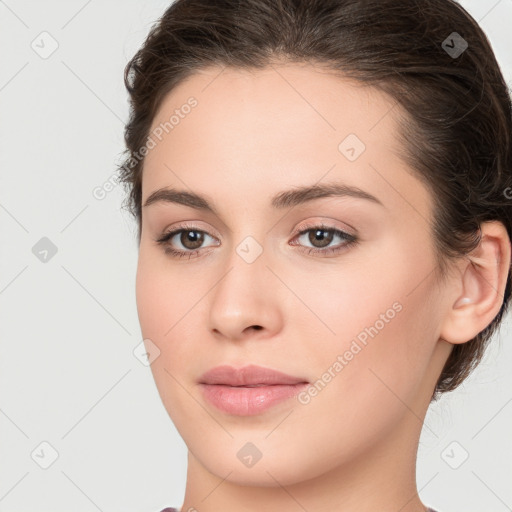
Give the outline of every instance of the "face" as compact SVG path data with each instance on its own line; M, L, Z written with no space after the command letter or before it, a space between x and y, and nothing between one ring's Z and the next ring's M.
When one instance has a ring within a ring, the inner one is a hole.
M432 197L397 154L400 148L393 101L377 91L311 66L285 63L257 71L211 68L196 73L167 96L153 122L142 184L142 207L142 230L136 282L137 306L142 333L149 352L157 356L150 365L163 403L199 468L233 482L276 486L269 473L284 486L340 468L370 453L390 451L397 434L415 437L443 362L439 327L446 300L434 278L436 265L431 231ZM204 373L222 364L237 368L254 365L282 372L309 384L294 386L295 396L283 398L292 386L256 389L200 385ZM199 195L203 200L185 201L185 195L153 195L162 188ZM265 464L248 462L251 456Z

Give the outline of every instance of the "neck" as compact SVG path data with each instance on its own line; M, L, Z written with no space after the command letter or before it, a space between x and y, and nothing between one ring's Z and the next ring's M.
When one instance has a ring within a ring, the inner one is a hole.
M274 510L282 512L295 512L302 510L321 512L374 512L424 512L429 509L421 503L416 486L416 456L423 419L404 407L404 416L398 427L349 461L336 465L336 461L325 461L327 466L334 467L316 478L284 485L279 483L279 475L267 471L268 478L265 485L243 485L230 481L229 471L223 476L214 475L189 452L185 497L181 512L216 512L220 510L224 512Z

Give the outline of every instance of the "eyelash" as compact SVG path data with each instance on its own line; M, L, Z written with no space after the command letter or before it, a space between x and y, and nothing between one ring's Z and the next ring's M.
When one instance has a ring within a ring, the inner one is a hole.
M353 246L359 242L357 237L335 228L321 224L317 225L307 226L302 230L296 234L295 239L311 231L315 231L320 230L329 232L340 237L346 242L333 248L322 249L307 247L302 251L308 254L316 254L320 253L324 255L337 254ZM164 246L164 252L172 257L179 258L185 257L192 258L203 249L185 251L173 249L168 242L177 234L184 232L191 231L206 234L210 236L206 231L198 229L195 225L183 225L178 228L163 234L160 238L156 240L157 244Z

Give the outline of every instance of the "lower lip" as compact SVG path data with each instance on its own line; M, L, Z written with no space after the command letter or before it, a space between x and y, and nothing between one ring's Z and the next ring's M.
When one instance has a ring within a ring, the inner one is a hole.
M226 413L241 416L257 415L282 402L295 396L309 385L308 383L300 383L295 385L275 385L252 387L236 387L225 385L218 385L200 384L204 395L206 399L220 410Z

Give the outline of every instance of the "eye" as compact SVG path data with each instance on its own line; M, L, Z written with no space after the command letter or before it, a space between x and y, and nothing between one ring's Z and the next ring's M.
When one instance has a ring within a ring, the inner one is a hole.
M304 247L302 250L308 254L315 254L330 255L339 253L356 244L358 241L357 237L338 229L321 224L322 225L308 226L299 232L299 233L295 238L299 240L306 235L308 235L303 243L306 242L312 243L313 247ZM343 241L333 247L328 247L336 236ZM291 243L291 245L303 245L301 244Z
M184 225L179 227L179 228L163 234L156 242L164 246L164 252L174 257L192 257L199 252L199 250L204 242L205 236L213 238L204 231L199 229L195 226ZM177 250L172 247L172 242L175 237L186 250Z
M313 244L313 247L302 246L302 243L290 242L290 245L298 245L302 247L302 251L308 254L330 255L338 253L357 243L358 241L357 237L335 228L327 226L321 225L307 226L296 235L294 239L299 239L308 234L306 242ZM206 232L192 225L184 225L173 230L163 234L156 242L164 247L165 253L177 258L185 257L189 258L194 257L204 248L202 247L206 237L214 238ZM342 242L332 247L328 247L337 236ZM185 249L176 249L172 246L179 242Z

